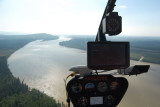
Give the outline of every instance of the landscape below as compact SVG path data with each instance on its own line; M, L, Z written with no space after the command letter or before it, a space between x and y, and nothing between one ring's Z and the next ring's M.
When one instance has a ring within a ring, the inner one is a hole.
M17 50L21 48L28 43L37 40L51 40L58 39L58 37L52 35L46 34L34 34L30 35L0 35L0 107L62 107L66 106L62 103L57 102L54 98L50 97L43 93L35 89L31 89L24 83L18 78L15 78L12 74L8 68L7 59L9 56Z
M31 89L22 81L18 78L13 77L13 76L9 69L8 70L7 58L17 50L21 48L30 42L37 40L45 40L43 41L49 40L53 40L58 39L58 37L52 35L46 34L42 33L44 34L21 35L0 35L0 107L62 107L66 106L62 103L57 102L54 98L52 98L41 92L35 89ZM141 61L153 63L160 64L160 48L159 46L160 42L160 38L158 37L127 37L123 36L125 37L107 37L107 40L112 41L129 41L130 43L131 48L130 49L131 53L130 57L134 60L138 60L143 57L145 58ZM89 41L94 41L95 37L93 36L88 37L82 36L75 36L70 38L73 38L69 41L65 41L58 43L62 46L79 49L86 50L88 40Z
M134 36L136 37L130 36L132 37L128 36L121 36L119 37L107 37L107 40L110 41L129 41L130 43L130 59L133 60L139 61L137 60L142 59L141 61L146 62L158 64L160 64L160 37L138 37ZM77 36L78 37L73 36L71 40L67 41L60 42L59 44L62 46L73 48L85 50L87 50L87 42L90 41L94 41L95 39L95 37L93 36L89 37L81 36L83 37Z

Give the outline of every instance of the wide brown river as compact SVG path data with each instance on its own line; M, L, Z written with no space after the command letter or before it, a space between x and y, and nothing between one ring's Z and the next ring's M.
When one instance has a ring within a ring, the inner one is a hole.
M59 46L59 42L69 40L69 38L66 38L62 36L57 40L45 41L40 41L40 40L32 42L28 44L22 48L18 50L9 57L8 60L9 67L12 73L15 77L18 77L26 83L29 87L38 89L39 90L45 93L50 96L54 97L57 100L65 102L66 101L65 90L64 79L65 79L67 75L71 73L68 69L73 66L78 65L86 65L86 52L81 50ZM151 65L151 67L148 73L143 74L136 76L124 76L128 79L129 83L129 87L124 97L118 107L160 107L160 65L156 64L147 63L134 61L131 61L131 65L138 64L147 64Z

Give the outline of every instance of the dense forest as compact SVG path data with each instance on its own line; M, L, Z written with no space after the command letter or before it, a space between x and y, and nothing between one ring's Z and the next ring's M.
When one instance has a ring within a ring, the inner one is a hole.
M14 35L10 36L0 35L0 107L62 107L66 106L62 103L57 102L56 100L39 91L35 89L30 89L22 80L21 82L19 78L15 78L10 71L8 67L7 60L7 59L9 56L10 55L18 49L22 47L28 43L32 41L42 39L42 40L46 40L57 39L57 37L55 36L50 35L46 34L35 34L33 35L17 35L19 36Z
M160 45L159 47L160 41L160 37L133 37L125 36L122 36L118 37L107 37L107 40L110 41L129 41L130 43L130 58L133 60L138 60L142 57L144 57L143 61L146 62L154 63L159 64L160 64ZM93 36L88 37L82 36L81 37L77 36L78 37L71 37L73 38L69 41L64 41L59 43L60 45L68 47L80 49L85 50L87 50L87 42L90 41L94 41L95 39L95 37Z

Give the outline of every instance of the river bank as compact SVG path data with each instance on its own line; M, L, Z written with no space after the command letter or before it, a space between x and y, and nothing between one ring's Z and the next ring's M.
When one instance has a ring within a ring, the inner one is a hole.
M30 43L21 49L17 51L8 58L8 61L9 67L11 71L15 77L18 77L26 83L32 88L36 88L50 96L54 97L57 100L65 102L66 101L64 79L65 79L67 75L71 73L67 70L72 66L79 65L86 65L87 60L86 53L86 52L78 49L68 48L61 46L59 46L59 42L69 40L69 38L66 38L62 37L57 40L45 41L35 41ZM124 98L118 107L122 107L126 106L133 107L138 106L145 107L147 106L158 107L160 104L158 100L160 97L159 91L160 89L159 79L160 75L159 71L160 67L158 64L154 64L134 61L131 61L131 65L140 64L147 64L151 65L149 72L138 76L125 76L129 81L129 88ZM140 95L141 97L138 96Z

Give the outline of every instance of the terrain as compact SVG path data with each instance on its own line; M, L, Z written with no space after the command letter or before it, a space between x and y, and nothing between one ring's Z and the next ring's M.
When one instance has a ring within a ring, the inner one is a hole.
M131 36L121 36L117 37L107 37L107 40L110 41L129 41L130 43L130 59L132 60L136 60L137 62L140 58L144 58L143 59L142 61L147 62L158 64L160 64L160 37L143 37L139 36L141 37ZM90 41L94 41L95 39L95 37L93 36L87 36L89 37L82 36L79 36L75 37L71 37L74 38L68 41L65 41L58 43L62 46L73 48L81 49L83 50L87 50L87 42Z
M89 37L73 36L71 40L66 41L62 40L54 40L58 38L58 37L46 34L35 34L31 35L16 35L12 36L2 35L0 37L0 82L0 107L18 107L16 106L23 107L57 107L64 106L64 104L57 101L57 97L61 96L60 99L65 93L65 89L63 89L64 84L63 79L70 72L67 72L69 67L74 66L72 65L86 64L86 54L82 50L86 50L86 43L89 41L94 41L95 36ZM155 104L155 107L158 107L159 103L157 103L159 98L159 92L158 94L159 86L159 65L152 65L151 71L148 73L138 77L134 78L128 78L130 82L130 87L129 91L126 95L124 102L120 106L124 107L124 105L131 104L135 107L135 104L142 104L142 107L144 106L146 101L149 105ZM144 59L141 61L144 61L147 57L155 58L155 60L159 61L159 38L155 37L113 37L109 38L107 37L108 40L117 41L130 41L131 49L131 53L139 54L139 58L134 60L138 60L143 56L138 52L142 52ZM8 67L7 61L8 57L12 58L13 63L12 64L13 67L18 68L11 73ZM144 98L139 99L135 97L129 97L137 94L138 91ZM30 84L26 83L27 79L31 80L30 79L31 77L35 79L37 77L37 81L33 81ZM45 41L47 42L36 41L34 40L49 40L51 39L56 41ZM30 87L33 82L33 85L37 84L37 87L31 89ZM13 73L22 73L17 76L13 77ZM44 94L43 89L47 90L46 91L48 95ZM154 55L156 52L158 56L154 57ZM28 64L24 63L26 58ZM62 46L70 47L72 48L66 48ZM49 97L51 93L54 96ZM146 53L146 52L149 52L148 57ZM30 74L29 77L27 77L27 74ZM26 76L25 80L22 78ZM135 52L136 48L138 53ZM47 74L45 78L44 74ZM139 103L135 103L135 102L139 101ZM48 36L46 39L45 35ZM60 43L61 46L59 46L59 41ZM81 50L76 50L80 48ZM153 52L153 57L151 55ZM43 59L45 61L40 61ZM21 68L18 70L19 66ZM40 91L35 89L40 89ZM32 41L35 41L34 44ZM28 44L29 42L33 43ZM19 51L15 51L19 49ZM70 49L75 48L77 49ZM131 100L128 99L135 99ZM125 101L128 100L128 102Z
M17 50L21 48L28 43L32 41L39 40L45 40L43 41L49 40L53 40L59 38L57 37L52 35L46 34L42 33L44 34L40 34L22 35L0 35L0 107L57 107L66 106L62 103L57 102L54 98L50 97L36 89L32 89L29 87L18 78L15 78L10 71L8 67L7 60L7 58Z
M49 35L51 34L39 33L41 34L37 34L23 35L0 35L0 56L7 56L7 57L20 48L21 48L30 42L37 40L42 40L44 41L58 39L58 37L57 36Z

